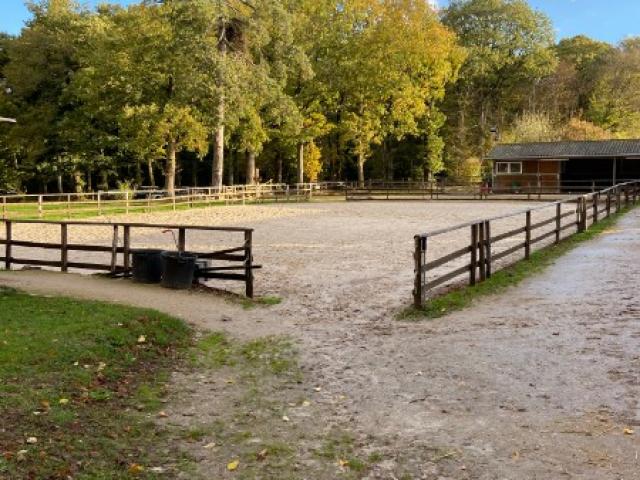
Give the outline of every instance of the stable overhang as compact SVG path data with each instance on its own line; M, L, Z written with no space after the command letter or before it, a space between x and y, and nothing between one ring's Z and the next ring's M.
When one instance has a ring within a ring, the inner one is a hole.
M579 141L542 142L532 143L502 144L495 146L486 157L488 160L503 161L532 160L539 160L554 161L574 159L597 158L610 159L615 158L640 160L640 139L632 140Z

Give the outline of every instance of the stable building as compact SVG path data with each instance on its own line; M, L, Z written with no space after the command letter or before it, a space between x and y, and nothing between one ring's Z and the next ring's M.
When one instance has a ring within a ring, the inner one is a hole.
M493 161L492 178L492 190L497 193L530 193L534 192L549 193L592 190L609 186L626 181L640 179L640 140L607 140L605 141L570 141L506 144L496 145L485 159Z

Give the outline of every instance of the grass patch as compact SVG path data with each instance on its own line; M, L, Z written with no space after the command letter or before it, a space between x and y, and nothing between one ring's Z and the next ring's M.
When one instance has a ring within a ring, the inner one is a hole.
M243 298L240 302L243 308L246 310L254 308L258 306L271 306L278 305L282 302L282 298L275 296L265 296L263 297L259 297L252 299L247 298Z
M263 337L243 343L231 341L224 333L216 332L205 336L196 344L194 360L198 365L215 369L225 367L234 367L243 377L252 378L266 373L278 376L287 376L296 377L299 373L299 368L297 362L297 353L289 339L283 337L273 336Z
M624 208L621 212L590 226L588 230L571 236L563 240L559 244L550 246L531 253L529 260L523 260L496 272L489 279L474 286L465 286L429 300L423 308L408 307L397 316L399 320L417 321L423 319L432 319L442 317L452 312L469 307L476 299L499 293L510 287L517 285L525 279L545 269L560 257L584 242L592 239L613 226L621 216L629 210Z
M36 296L0 288L0 439L0 478L37 478L126 479L136 472L137 478L155 478L149 467L165 465L168 456L159 447L165 434L142 412L158 409L169 370L191 344L192 332L182 321L151 311L93 302Z
M383 458L379 453L372 454L366 459L359 458L356 454L355 438L347 432L334 430L327 435L320 448L316 450L315 454L317 457L329 460L356 474L362 474L371 468L372 464L378 463Z

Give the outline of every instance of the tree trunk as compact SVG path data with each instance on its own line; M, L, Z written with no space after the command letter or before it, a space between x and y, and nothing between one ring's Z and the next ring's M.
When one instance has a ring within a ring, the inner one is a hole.
M148 161L147 159L147 164L149 180L149 185L153 187L156 187L156 183L155 178L153 167L153 162L150 158Z
M143 177L142 170L141 162L136 162L135 165L135 185L136 187L142 185L143 181Z
M73 175L74 179L74 185L75 193L82 193L84 185L84 181L83 181L81 172L77 171L75 171Z
M298 183L302 184L303 182L304 184L304 145L305 144L302 143L298 144Z
M88 170L86 175L87 179L87 191L91 192L92 190L93 192L93 183L92 172L89 170Z
M165 189L173 196L175 193L176 160L176 144L174 140L170 140L168 144L167 149L167 154L165 176Z
M57 181L58 193L64 193L63 184L63 178L61 174L60 173L57 177Z
M218 123L215 134L214 153L212 171L212 187L221 188L223 183L224 157L224 147L225 121L226 107L224 94L221 93L218 106ZM218 48L220 55L224 60L227 53L227 40L225 33L219 41ZM223 79L218 77L218 87L222 89L223 83ZM225 24L221 28L226 29Z
M246 153L246 185L252 185L256 183L255 175L256 165L256 156L254 152L247 150Z
M234 179L236 160L236 155L230 155L229 158L228 171L228 175L227 184L230 185L234 185L235 183L235 179Z
M281 153L279 153L277 159L277 182L279 183L283 183L283 159Z
M212 186L220 188L223 182L224 154L224 133L225 129L224 125L219 125L216 130L214 145L213 165L212 172ZM224 106L220 105L219 108L219 113L224 110Z
M365 187L364 186L364 168L365 158L363 154L358 154L358 159L357 163L358 169L358 186L361 188Z
M193 160L192 173L192 178L191 183L193 187L198 187L198 160L197 158Z
M109 189L109 183L108 174L106 170L102 170L100 176L101 174L101 184L99 185L99 189L106 191L110 190Z

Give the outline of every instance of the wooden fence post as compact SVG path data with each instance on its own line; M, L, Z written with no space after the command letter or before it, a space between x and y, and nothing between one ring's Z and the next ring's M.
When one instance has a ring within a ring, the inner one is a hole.
M612 198L611 191L609 190L607 191L606 206L606 214L607 218L610 217L611 213L611 196Z
M426 272L425 265L426 261L427 239L428 238L417 235L414 238L415 245L414 254L414 306L417 308L421 308L424 304L426 293L424 289L426 282Z
M179 228L178 231L178 250L180 253L184 253L186 248L186 233L185 228Z
M556 214L555 221L556 225L555 232L555 242L557 245L560 241L561 235L561 207L562 205L559 201L556 205Z
M245 271L246 295L249 299L254 297L254 287L253 268L252 261L253 263L252 250L252 230L246 230L244 237L244 251L245 257L244 261Z
M5 238L6 242L5 247L5 270L11 270L12 256L12 222L9 220L5 220Z
M44 196L40 195L38 197L38 217L41 218L42 218L44 214L43 209L44 211L43 204L43 197Z
M486 278L491 278L492 274L492 259L491 236L491 230L490 221L486 221L484 230L485 238L485 247L486 269Z
M61 272L68 272L68 225L65 223L61 223Z
M66 211L67 209L67 218L71 218L71 195L69 194L67 194Z
M476 284L476 271L478 266L477 263L478 229L478 224L471 224L471 230L470 267L470 273L469 284L472 286Z
M130 194L128 190L125 193L125 211L127 215L129 214L130 206Z
M620 186L617 186L616 189L616 213L619 213L621 209L621 191Z
M123 262L125 273L128 273L131 267L130 262L130 231L131 227L128 225L124 225L123 242Z
M597 224L598 223L599 211L598 213L599 207L599 193L595 193L592 195L593 205L593 224Z
M98 215L102 215L101 195L101 191L98 191L97 194L97 205Z
M629 196L628 185L626 185L625 184L624 189L625 207L628 207L629 205Z
M525 251L525 259L530 259L531 241L531 210L528 210L526 213L525 237L525 243L524 247Z
M478 225L478 240L479 262L479 275L480 281L485 281L487 277L486 274L486 257L485 242L486 238L485 229L485 222L480 222Z
M6 219L7 217L7 198L3 196L2 199L2 219Z
M110 268L111 274L115 274L117 269L117 265L118 233L118 225L113 225L112 251L111 254L111 263Z

